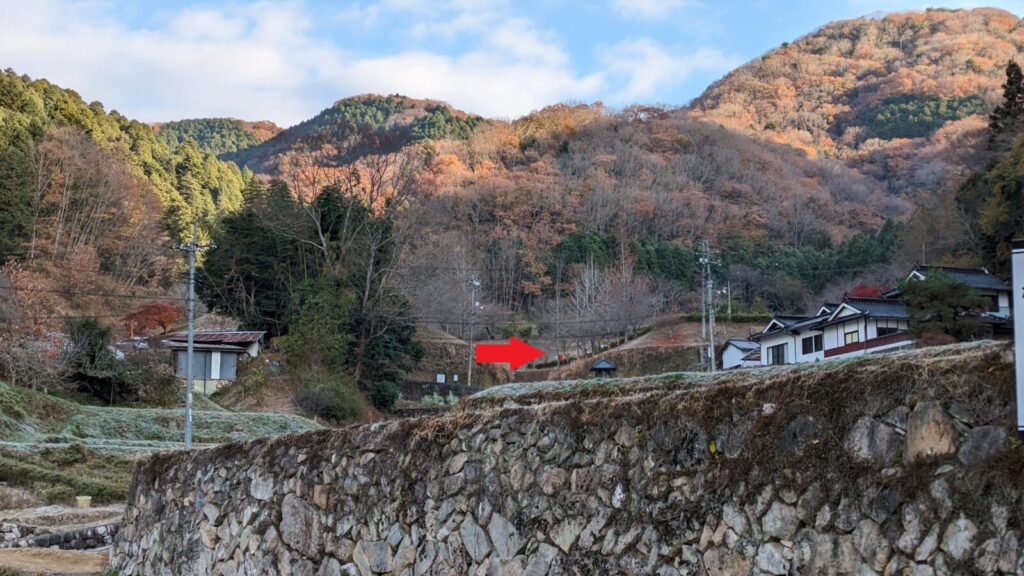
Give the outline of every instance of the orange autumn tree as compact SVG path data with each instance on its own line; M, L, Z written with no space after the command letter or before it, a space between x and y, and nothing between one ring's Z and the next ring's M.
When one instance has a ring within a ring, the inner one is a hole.
M847 296L854 298L880 298L883 293L887 291L887 288L881 285L868 283L862 283L855 286L848 292Z
M159 327L162 334L167 332L182 316L181 306L171 301L155 301L143 305L123 318L122 323L130 333L150 331Z

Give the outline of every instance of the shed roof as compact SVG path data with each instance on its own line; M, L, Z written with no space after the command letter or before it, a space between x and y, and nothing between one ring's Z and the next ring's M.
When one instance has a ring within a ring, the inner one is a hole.
M217 344L227 344L246 345L260 341L265 335L266 331L201 331L194 333L193 341L196 343ZM167 340L173 342L187 342L187 332L180 332L169 337Z
M239 344L235 345L204 342L194 342L194 350L199 351L223 351L244 353L247 349L246 345ZM187 350L187 343L177 340L164 340L163 343L173 350Z
M617 368L615 364L607 359L601 358L592 365L590 369L592 371L599 371L616 370Z

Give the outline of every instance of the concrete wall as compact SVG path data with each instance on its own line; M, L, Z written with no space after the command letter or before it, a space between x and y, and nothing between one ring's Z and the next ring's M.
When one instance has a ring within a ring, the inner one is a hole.
M759 370L722 372L710 387L705 377L661 377L616 390L605 381L592 391L581 384L516 396L490 395L461 412L438 417L353 427L152 457L137 468L124 523L111 555L118 574L281 574L319 576L345 574L884 574L1022 573L1022 447L1011 442L1013 378L1008 346L988 344Z

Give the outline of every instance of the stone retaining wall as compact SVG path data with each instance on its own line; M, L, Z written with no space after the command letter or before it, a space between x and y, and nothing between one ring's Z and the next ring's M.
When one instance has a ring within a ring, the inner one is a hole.
M0 548L16 547L20 541L32 536L39 534L48 533L47 529L38 527L25 525L12 522L4 522L0 524Z
M5 534L4 541L0 543L0 548L49 548L54 547L65 550L86 550L110 546L113 542L115 536L120 528L120 522L111 523L64 531L53 532L45 528L7 524L0 528L0 532ZM12 527L11 531L3 531L8 527ZM13 536L8 539L7 534Z
M303 576L394 574L540 575L545 574L1007 574L1024 573L1021 545L1024 456L1020 443L1008 435L1012 425L1012 366L1006 345L955 348L945 355L903 354L756 373L748 382L684 389L651 389L632 395L458 412L438 417L324 431L152 457L137 467L124 525L115 542L111 561L120 574L273 574Z

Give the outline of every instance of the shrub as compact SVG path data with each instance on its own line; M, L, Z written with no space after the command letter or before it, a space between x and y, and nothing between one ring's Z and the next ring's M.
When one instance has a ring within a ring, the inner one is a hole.
M506 339L514 336L523 339L527 339L533 336L536 331L536 326L532 324L516 322L518 323L512 323L501 326L498 330L502 337Z
M181 387L170 366L150 354L137 354L128 357L123 363L119 376L121 383L120 388L136 396L139 401L149 405L166 407L175 405L180 397Z
M244 397L255 397L261 395L266 388L269 381L266 372L266 363L255 361L251 361L242 365L240 371L241 373L236 383Z
M0 485L0 510L9 510L29 508L40 506L43 502L30 492L21 488Z
M399 398L400 394L395 384L388 382L379 382L371 385L369 396L371 402L377 409L387 411L392 409Z
M346 382L327 377L311 378L299 391L296 400L300 407L307 411L332 423L336 424L361 418L364 413L364 406L363 399L355 388Z

